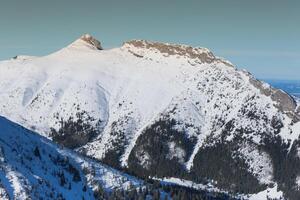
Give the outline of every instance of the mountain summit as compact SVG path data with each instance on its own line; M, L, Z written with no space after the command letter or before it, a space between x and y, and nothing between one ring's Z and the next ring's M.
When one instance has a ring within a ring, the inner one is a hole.
M142 178L154 177L163 179L167 177L184 178L196 183L210 183L223 190L238 193L250 194L266 191L276 185L291 199L299 199L300 175L300 139L300 122L299 103L288 94L256 79L250 73L236 68L229 62L216 56L208 49L141 40L134 40L124 43L123 47L98 51L101 47L100 43L90 35L84 35L62 51L43 57L33 57L25 60L17 59L0 62L0 114L31 129L36 131L60 144L102 161L111 166L123 169ZM20 72L22 76L16 77Z
M68 46L72 47L76 47L78 48L83 47L87 47L92 49L103 50L103 49L100 42L92 36L89 34L85 34L83 35L78 39L70 45Z

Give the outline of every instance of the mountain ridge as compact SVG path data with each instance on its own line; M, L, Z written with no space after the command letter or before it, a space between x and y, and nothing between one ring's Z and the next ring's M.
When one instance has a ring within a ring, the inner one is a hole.
M43 57L0 62L0 114L42 134L60 144L102 161L111 166L127 170L131 173L143 178L151 176L161 178L168 177L183 178L200 183L209 181L226 190L243 193L255 193L263 190L272 184L276 184L286 194L299 195L297 190L288 191L286 184L296 189L296 181L300 172L293 168L293 178L286 180L282 175L299 162L296 152L299 147L300 124L296 101L288 94L256 79L247 71L239 70L229 62L214 56L212 52L205 48L195 48L187 46L141 40L134 40L124 43L122 47L105 50L90 47L90 43L79 38L80 45L76 42L52 54ZM277 154L286 168L280 172L282 166L276 162ZM13 81L19 72L23 73L17 83ZM225 181L226 171L232 174ZM244 183L238 182L242 173ZM211 165L216 165L214 174ZM281 153L275 154L275 149ZM260 158L258 163L255 157Z

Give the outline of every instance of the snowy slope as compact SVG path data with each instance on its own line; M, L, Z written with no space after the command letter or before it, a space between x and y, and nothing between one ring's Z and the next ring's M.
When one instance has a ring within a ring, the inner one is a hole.
M42 57L29 57L23 56L10 60L0 62L0 114L68 147L75 148L79 151L113 166L128 168L134 171L141 169L155 176L155 170L161 159L156 159L157 155L152 148L159 143L164 151L164 160L177 163L180 170L193 173L197 168L201 152L206 149L220 144L235 143L235 149L231 149L231 157L242 161L248 166L246 171L254 176L261 185L274 183L274 174L270 152L261 151L260 147L273 138L278 137L288 144L288 150L293 150L293 144L297 143L300 132L300 110L294 99L287 94L255 79L249 72L239 70L226 60L216 57L208 49L139 40L128 41L120 48L103 50L100 43L90 36L85 35L66 47L50 55ZM167 126L173 133L162 135L163 126ZM243 142L236 142L237 138Z
M56 199L60 197L67 199L94 199L93 190L100 186L104 189L109 191L113 189L120 188L125 189L132 186L138 187L142 185L142 182L134 178L110 168L104 166L89 159L85 159L77 154L61 148L42 137L34 133L29 131L18 125L0 116L0 193L1 199L7 198L14 199L36 199L40 198L47 199Z
M172 194L168 191L164 191L162 187L155 189L148 183L109 167L64 148L53 143L49 140L17 124L10 121L3 117L0 117L0 199L6 200L13 199L19 200L32 199L64 199L68 200L83 199L133 199L140 198L153 199L155 192L159 191L160 195L160 199L171 198ZM217 189L207 191L205 186L198 186L197 190L208 192L198 194L198 197L209 197L214 200L214 195L220 195L224 194L229 199L235 199L234 196L229 196L225 191L221 191ZM193 187L187 184L182 184L180 181L175 185L182 186L181 190L188 190ZM113 197L117 190L122 195ZM139 193L129 193L132 191L139 191ZM161 184L166 185L163 181Z
M268 96L260 95L260 91L250 83L250 75L242 71L238 71L230 64L214 56L209 50L202 48L192 48L178 45L174 50L165 50L163 45L171 49L174 45L158 44L145 41L132 41L126 43L120 48L98 51L92 45L84 40L85 36L61 50L46 57L22 57L0 63L0 110L1 114L40 132L45 136L49 137L50 127L59 129L58 121L62 119L67 120L71 117L76 118L76 113L84 111L93 119L89 121L100 130L104 129L101 135L102 141L95 141L101 150L113 141L110 134L113 123L123 123L118 129L125 132L131 132L125 136L134 143L140 130L156 118L160 114L177 103L181 104L184 100L184 108L177 108L186 110L187 115L193 114L188 121L194 124L197 120L203 122L200 118L208 115L213 116L225 113L221 109L205 114L216 103L223 107L227 104L243 104L247 99L255 95L261 97L260 106L270 105L268 112L273 115L277 112L274 108L277 103L271 100ZM195 106L194 102L205 103L211 99L211 103L202 108ZM226 103L218 97L222 94L226 95ZM232 109L227 120L236 115ZM284 135L285 138L294 138L298 136ZM101 158L104 152L98 152L97 157ZM181 113L177 116L185 119L184 115ZM190 134L195 134L193 130L189 130ZM133 144L128 144L130 149ZM235 106L236 112L239 106ZM181 53L188 50L186 54ZM148 47L148 43L153 45ZM17 77L19 81L14 81Z

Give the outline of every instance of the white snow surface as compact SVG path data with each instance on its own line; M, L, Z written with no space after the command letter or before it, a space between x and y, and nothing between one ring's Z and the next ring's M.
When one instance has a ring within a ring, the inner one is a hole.
M296 184L298 188L299 191L300 189L300 176L297 176L296 180Z
M156 178L154 176L153 180L157 180L161 181L161 184L174 184L189 188L192 188L196 190L202 190L212 192L219 192L217 193L224 192L225 194L225 191L223 191L215 187L211 184L209 183L205 185L203 184L198 184L188 180L176 178L174 177Z
M174 177L156 178L155 177L152 179L161 181L162 184L171 185L169 184L174 184L189 188L192 188L198 190L202 190L211 192L224 193L229 194L225 191L221 190L214 186L210 183L205 185L201 184L198 184L191 181L177 178ZM278 200L282 200L284 199L283 192L279 190L278 189L276 184L274 184L274 186L258 193L249 195L242 194L235 196L235 197L239 199L250 200L267 200L271 199Z
M278 102L273 101L270 96L264 94L250 82L251 76L247 72L238 70L230 63L213 55L207 48L193 48L190 54L181 52L191 48L186 46L176 46L178 52L168 54L150 42L142 41L148 48L138 46L128 42L119 48L104 50L99 50L82 39L79 39L67 47L47 56L22 59L14 59L0 62L0 114L8 118L42 134L50 139L50 128L60 129L59 120L66 120L72 117L76 119L76 113L84 111L94 119L89 122L95 126L100 123L101 134L93 140L82 147L88 155L101 160L109 150L114 148L114 142L119 138L111 132L120 132L124 135L123 154L120 159L122 166L127 166L129 156L138 139L142 135L144 130L166 113L178 122L177 128L184 131L188 137L194 137L198 139L192 153L185 164L187 169L192 169L194 158L199 150L206 145L207 137L218 138L225 128L224 124L231 122L235 124L232 133L239 129L247 130L255 128L254 132L248 133L244 136L252 139L254 143L261 143L261 133L272 132L271 122L274 117L283 121L283 128L279 134L283 139L292 141L298 138L300 131L300 122L292 123L291 117L277 108ZM185 153L170 144L170 157L179 156L181 161ZM266 167L270 161L262 158L264 169L260 176L271 171ZM245 116L253 111L260 119L254 119ZM256 162L252 162L252 169L257 172ZM204 60L195 56L194 54L206 56ZM234 135L229 133L227 140L232 140ZM266 179L261 182L270 182L269 174ZM269 88L268 84L263 84L264 88ZM170 44L159 44L162 46Z
M41 198L46 199L56 199L60 196L66 199L94 199L93 191L100 186L105 190L109 191L113 189L127 189L134 187L138 188L142 186L143 182L137 179L94 161L83 157L75 153L60 147L54 144L47 139L20 126L0 116L0 195L1 199L37 199ZM74 175L76 170L81 179L74 179ZM61 177L64 176L63 183Z
M283 195L283 192L279 190L278 189L276 184L275 183L274 187L270 188L268 188L265 190L256 194L250 195L249 200L267 200L272 199L277 200L281 200L285 199Z

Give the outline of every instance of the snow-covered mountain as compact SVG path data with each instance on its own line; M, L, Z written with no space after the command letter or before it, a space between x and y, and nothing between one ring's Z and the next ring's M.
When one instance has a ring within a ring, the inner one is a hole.
M100 164L56 145L47 139L36 134L0 116L0 199L80 199L95 199L94 195L99 189L109 191L117 189L127 189L132 186L137 188L142 186L144 182L106 166Z
M184 178L198 183L209 182L223 189L239 193L258 193L275 184L292 200L299 196L300 162L299 158L300 110L299 104L288 94L254 78L249 72L239 70L226 60L217 57L208 49L139 40L126 41L120 48L104 50L99 42L89 35L84 35L67 47L47 56L41 57L20 56L10 60L0 62L0 114L33 130L63 145L77 150L112 166L125 169L142 178L150 176L159 178L174 177Z
M191 198L193 197L202 199L208 197L213 200L232 199L237 199L233 196L229 195L225 192L213 187L199 184L193 185L191 181L187 181L178 179L164 180L156 180L156 185L141 180L102 164L98 161L93 160L78 154L71 150L66 149L39 135L27 129L0 116L0 200L13 199L19 200L32 199L67 199L65 200L87 199L170 199L178 197ZM187 194L187 191L192 191L192 193ZM173 192L169 192L172 187Z

